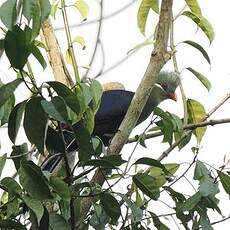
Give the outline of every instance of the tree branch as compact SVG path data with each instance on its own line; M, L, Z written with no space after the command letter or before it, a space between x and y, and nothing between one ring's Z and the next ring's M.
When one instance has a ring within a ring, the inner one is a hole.
M126 115L120 126L118 131L113 138L110 146L108 147L107 152L108 155L113 154L119 154L127 140L132 130L135 126L138 119L156 81L156 78L164 64L172 57L167 50L168 41L170 24L172 11L172 0L163 0L161 5L161 9L156 38L155 47L153 51L147 68L143 78L136 92L130 105ZM81 220L86 215L89 210L91 206L92 198L87 198L82 200L81 207ZM92 182L97 183L103 185L105 178L105 176L109 173L104 171L103 173L99 170L97 170L92 179Z
M212 126L219 124L230 123L230 118L224 118L226 119L211 120L198 123L194 124L189 124L185 126L184 125L184 130L191 130L199 127L203 127L211 125ZM157 137L162 135L164 134L160 131L158 132L145 134L144 136L142 135L144 139L148 139ZM128 143L132 143L138 141L138 140L140 136L138 135L134 136L136 137L128 138L130 139L126 142Z

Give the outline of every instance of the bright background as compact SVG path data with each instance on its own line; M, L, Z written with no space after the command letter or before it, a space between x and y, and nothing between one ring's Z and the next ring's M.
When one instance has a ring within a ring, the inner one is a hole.
M190 20L184 16L180 16L175 23L175 44L185 40L192 40L197 42L202 45L209 54L211 61L211 67L199 52L190 46L182 44L176 47L178 64L180 70L190 66L208 77L212 84L212 88L209 93L194 76L187 70L182 71L182 81L187 97L200 101L205 107L207 112L220 102L225 95L230 92L230 80L229 59L230 47L229 43L230 39L230 31L229 27L230 17L229 11L230 7L230 1L226 0L218 1L212 1L200 0L199 2L204 16L210 21L214 28L216 36L211 46L208 40L201 30L197 30L197 26ZM103 45L103 49L105 54L104 73L97 79L102 83L113 81L122 82L127 90L135 91L144 74L152 50L152 46L147 46L139 50L129 57L126 53L136 45L142 42L146 39L138 30L136 22L136 16L140 1L136 1L128 8L112 17L107 17L132 1L124 0L120 0L112 1L104 0L103 13L105 18L102 23L100 39ZM90 23L99 17L99 1L93 1L87 0L90 8L90 13L87 21L81 24L81 18L75 9L68 9L70 24L75 26L71 29L72 37L79 35L84 37L86 41L86 49L82 51L80 46L76 45L75 49L79 66L88 65L92 53L94 49L98 23ZM228 159L230 158L229 143L229 138L230 124L224 124L208 128L201 144L201 148L199 154L198 159L204 161L216 168L222 166L224 155ZM147 147L146 149L140 146L136 150L133 160L146 156L156 158L166 149L168 148L168 144L161 143L162 137L146 141ZM190 147L197 145L194 138L191 143L180 152L176 149L170 153L169 157L162 162L166 163L191 162L194 157ZM5 83L15 78L14 72L9 69L10 65L5 56L0 61L0 79ZM183 114L183 109L179 91L178 92L179 103L167 101L161 104L161 108L174 113L181 117ZM12 145L7 136L7 127L0 127L0 139L1 145L0 154L10 153ZM61 14L58 14L54 23L59 41L64 53L67 49L67 45L63 30L61 30L62 22ZM37 79L40 83L52 78L52 73L49 68L43 71L36 61L32 60ZM185 179L182 179L172 187L176 190L185 194L193 194L194 192L191 186ZM94 77L99 71L103 61L101 48L99 46L95 61L89 74L89 77ZM230 118L229 102L226 102L210 119ZM225 194L221 196L217 195L220 199L220 206L224 216L229 216L229 197ZM157 24L157 14L151 13L147 23L146 34L147 38L151 35L153 26ZM167 212L172 212L172 210L166 211L167 207L163 204L158 202L153 204L153 212L160 214ZM184 0L178 0L174 2L174 16L184 7ZM123 156L127 159L133 149L134 145L130 144L125 146L122 152ZM228 229L230 222L229 220L214 226L214 229ZM21 100L26 97L24 88L20 87L17 92L18 97ZM12 164L9 163L7 168L4 172L4 176L9 176L13 173ZM139 133L149 124L146 122L135 129L132 136L136 133ZM27 140L22 130L16 144L21 144ZM182 164L177 174L179 176L188 166L188 164ZM123 182L114 189L117 191L126 191L126 186L122 186ZM161 196L160 200L165 201L173 207L173 202L167 200L167 196ZM110 71L111 66L123 59L126 60ZM221 219L221 215L211 212L214 217L212 221ZM168 70L173 70L171 60L164 68ZM172 220L170 221L171 229L178 229ZM193 170L190 170L188 177L193 175ZM84 73L84 69L82 67L79 72ZM169 222L162 219L165 224Z

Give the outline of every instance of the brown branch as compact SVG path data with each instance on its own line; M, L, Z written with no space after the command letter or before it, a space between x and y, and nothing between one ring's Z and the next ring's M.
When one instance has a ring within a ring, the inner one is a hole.
M43 41L44 41L46 46L48 49L48 55L51 67L52 67L53 74L56 81L62 82L63 84L72 86L73 84L72 80L70 76L64 63L64 60L58 43L52 26L49 19L43 23L42 28L41 36Z
M168 156L170 152L180 144L184 139L185 138L193 131L191 130L187 131L182 135L182 137L172 144L168 149L163 152L157 160L161 161L162 160ZM201 119L201 122L204 122L206 120L216 111L230 98L230 94L227 94L222 100L221 102L217 104L214 108Z
M171 58L171 54L167 51L169 32L172 10L172 0L163 0L161 6L161 10L159 20L157 33L156 38L155 46L151 56L150 60L143 78L134 96L130 106L125 117L120 126L118 131L113 138L110 146L108 147L107 152L108 155L113 154L119 154L127 140L138 119L156 81L156 78L164 64ZM86 215L89 210L91 206L92 199L83 199L81 205L81 220ZM104 175L108 175L108 172L100 172L100 170L97 170L92 179L91 182L97 183L103 185L105 180Z
M211 120L198 123L194 124L189 124L185 126L184 125L184 130L194 129L199 127L212 126L219 124L221 124L230 123L230 118L224 118L226 119ZM143 136L144 135L142 135L144 139L148 139L157 137L162 135L164 134L160 131L158 132L152 133L148 133ZM141 137L138 135L134 136L136 137L128 138L130 139L126 142L128 143L132 143L138 141L138 139Z

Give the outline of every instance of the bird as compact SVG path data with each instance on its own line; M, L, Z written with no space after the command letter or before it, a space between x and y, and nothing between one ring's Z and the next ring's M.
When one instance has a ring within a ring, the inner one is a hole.
M111 140L117 131L120 125L126 114L135 93L131 91L120 89L112 89L105 91L102 94L100 105L98 110L95 116L95 124L92 136L98 136L103 142L104 146L108 146ZM161 71L157 77L156 82L144 107L136 124L137 125L141 123L148 118L155 108L162 102L168 99L176 101L177 99L175 91L180 83L180 77L179 73L175 72ZM71 140L74 138L73 132L68 131L68 127L64 133L64 135L68 143L72 142L67 150L69 152L77 151L78 146L76 142ZM51 171L57 163L57 159L53 158L51 164L50 162L43 167L43 170ZM60 162L61 157L59 157Z

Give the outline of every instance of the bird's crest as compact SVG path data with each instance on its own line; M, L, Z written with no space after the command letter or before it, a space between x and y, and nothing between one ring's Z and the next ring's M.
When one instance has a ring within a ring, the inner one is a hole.
M158 84L166 91L169 92L175 92L175 91L178 86L180 82L180 77L179 73L175 72L161 71L158 76L158 78L156 82Z

